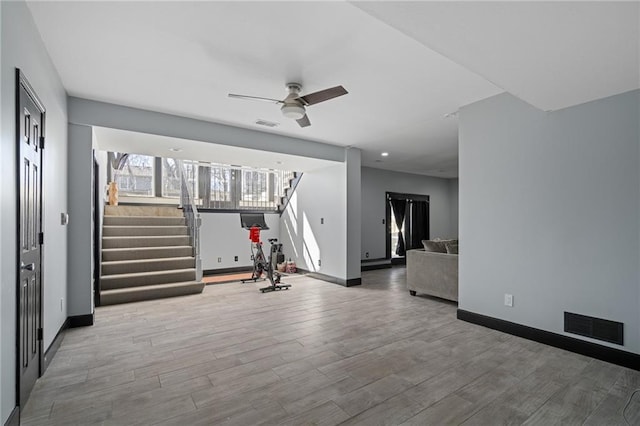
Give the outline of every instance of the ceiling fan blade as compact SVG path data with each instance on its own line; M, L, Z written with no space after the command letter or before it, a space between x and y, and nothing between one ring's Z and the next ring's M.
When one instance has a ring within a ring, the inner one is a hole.
M307 127L311 125L308 115L305 114L303 117L295 121L299 124L300 127Z
M279 104L283 104L283 101L275 99L260 97L251 96L245 95L233 94L229 93L228 97L232 98L248 100L253 100L267 102Z
M306 105L312 105L328 100L344 95L348 93L344 87L340 86L335 87L331 88L309 94L296 98L300 100Z

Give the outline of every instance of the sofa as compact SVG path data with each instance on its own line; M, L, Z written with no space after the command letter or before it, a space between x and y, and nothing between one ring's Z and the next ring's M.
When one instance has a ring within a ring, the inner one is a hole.
M406 271L407 287L411 295L414 296L418 293L429 295L452 301L458 301L458 255L456 254L428 251L424 249L414 249L406 251Z

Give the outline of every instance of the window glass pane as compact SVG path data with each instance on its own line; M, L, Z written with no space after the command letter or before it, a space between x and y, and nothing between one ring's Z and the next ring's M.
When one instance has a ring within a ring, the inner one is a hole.
M123 169L114 172L120 195L131 196L154 196L153 184L154 166L154 157L134 154L130 154Z
M266 173L259 171L243 171L242 180L242 201L261 201L266 199Z
M231 190L232 172L230 168L226 167L212 165L210 169L211 171L211 195L210 199L212 208L230 208L233 206L228 206L225 204L231 202Z
M180 171L175 160L170 158L162 158L162 196L170 198L179 198L181 195L181 182ZM197 199L197 181L198 183L197 170L198 166L197 163L183 160L183 164L186 177L190 187L191 194L194 199Z
M273 203L269 200L268 183L268 172L257 170L242 170L242 188L240 208L255 209L263 209L272 207Z
M167 197L176 198L180 197L181 187L181 182L178 167L174 159L166 158L162 158L162 196Z

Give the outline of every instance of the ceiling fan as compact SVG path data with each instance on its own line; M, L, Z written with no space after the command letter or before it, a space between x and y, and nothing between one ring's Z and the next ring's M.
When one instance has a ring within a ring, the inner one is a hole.
M344 95L348 93L342 86L338 86L301 96L300 93L303 87L298 83L287 83L286 88L289 93L284 100L280 100L268 98L234 94L228 94L229 97L233 98L269 102L278 104L282 104L281 111L285 117L295 119L298 124L302 127L306 127L311 125L308 117L306 113L306 107Z

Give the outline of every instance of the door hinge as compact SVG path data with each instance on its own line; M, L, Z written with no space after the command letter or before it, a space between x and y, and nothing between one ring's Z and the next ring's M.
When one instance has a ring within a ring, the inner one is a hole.
M38 328L37 331L37 340L43 340L43 328Z
M40 246L41 245L43 245L44 241L44 236L43 232L40 232L38 236Z
M43 136L41 136L39 140L40 144L40 149L44 149L45 145L45 137Z

